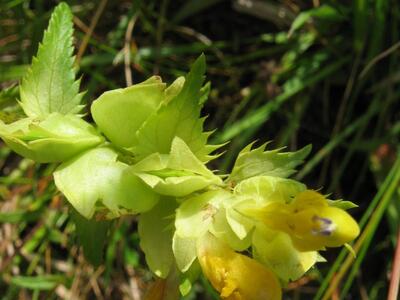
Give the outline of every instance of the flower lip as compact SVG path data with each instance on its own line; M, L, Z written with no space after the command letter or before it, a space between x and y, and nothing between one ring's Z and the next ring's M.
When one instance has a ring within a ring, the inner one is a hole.
M330 236L336 228L336 225L331 219L323 217L320 217L316 215L314 215L312 219L313 223L317 223L318 229L313 229L312 232L313 235L317 235Z

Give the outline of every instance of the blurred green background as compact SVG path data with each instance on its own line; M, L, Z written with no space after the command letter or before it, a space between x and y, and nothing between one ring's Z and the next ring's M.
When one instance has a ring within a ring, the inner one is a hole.
M194 59L204 52L207 58L207 80L212 82L211 94L202 114L207 115L206 129L219 129L212 137L214 144L232 140L225 148L226 155L212 163L211 168L227 172L240 149L252 141L271 141L270 148L287 146L291 151L312 143L313 151L296 176L310 187L356 203L360 206L351 211L363 229L361 237L354 246L357 253L356 261L346 250L334 249L323 253L328 262L319 264L302 279L286 287L284 299L387 299L396 244L400 217L400 162L398 153L400 129L400 3L395 0L313 1L284 0L278 1L245 0L126 1L89 0L85 1L67 1L74 13L76 56L87 105L104 91L139 82L154 74L159 74L167 82L186 73ZM54 187L51 175L55 165L39 165L19 157L1 143L0 153L0 299L140 299L152 278L146 267L143 255L139 249L135 217L125 217L119 220L107 240L104 265L94 268L85 261L78 246L66 203ZM58 1L32 0L0 0L0 118L5 121L14 119L21 113L16 105L19 94L17 85L36 52L51 13ZM186 299L219 299L205 280L200 280Z

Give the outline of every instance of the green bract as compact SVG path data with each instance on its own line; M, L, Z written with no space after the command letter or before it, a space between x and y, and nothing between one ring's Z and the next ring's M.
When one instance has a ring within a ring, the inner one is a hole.
M182 197L212 185L222 185L222 180L205 167L203 163L194 155L184 141L176 136L172 142L170 153L166 154L155 153L150 155L131 167L131 171L138 176L155 191L160 194L169 196Z
M161 78L155 76L139 84L123 89L112 90L104 93L96 100L92 103L91 110L93 118L100 129L114 145L123 148L127 148L134 147L137 143L136 133L150 115L158 110L161 104L165 99L165 92L166 84L161 82Z
M265 227L266 226L258 225L253 235L252 246L253 256L258 260L270 268L279 278L285 282L298 279L316 263L318 255L316 251L300 251L295 248L289 236L282 232L272 230Z
M97 132L93 126L74 115L62 115L58 113L51 113L42 120L38 120L34 118L25 118L10 124L5 124L0 121L0 136L7 144L11 148L16 152L21 155L39 162L45 163L52 162L62 162L85 150L96 146L105 141Z
M107 217L115 217L123 214L144 212L152 208L160 197L146 185L141 179L131 172L128 164L117 161L118 153L110 147L105 146L93 149L83 153L71 160L62 164L54 173L54 177L56 185L64 194L77 211L87 218L91 218L97 209Z
M266 144L252 150L253 142L239 153L230 175L219 175L207 168L206 163L219 155L211 153L222 145L207 145L210 133L203 130L204 117L199 114L210 90L210 84L203 85L205 69L205 58L202 54L193 64L187 76L178 78L168 87L159 77L154 76L143 82L129 87L106 92L93 102L91 111L95 124L90 124L76 114L81 110L80 100L82 95L78 90L79 82L75 80L72 52L72 14L66 4L60 4L55 10L39 51L21 85L21 104L27 117L10 124L0 121L0 136L16 153L42 163L49 162L61 163L54 173L55 184L73 207L73 219L86 256L95 264L101 263L102 242L106 241L111 219L125 215L140 214L138 228L143 250L149 267L157 276L175 284L185 296L201 270L224 299L281 300L280 283L298 279L319 260L318 250L340 246L353 240L359 233L358 225L345 210L355 206L350 202L329 200L317 192L309 189L302 183L289 178L311 150L308 146L296 152L283 152L279 149L265 151ZM163 291L154 290L151 294L165 300ZM155 285L155 290L166 285Z
M234 194L244 196L245 200L240 203L240 205L245 205L249 202L260 206L266 205L268 202L275 201L285 203L291 202L296 194L306 189L305 185L294 180L272 176L256 176L240 182L234 189Z
M170 270L174 265L174 259L172 249L172 238L174 233L173 220L174 211L178 205L174 198L162 197L156 206L151 211L141 214L138 225L139 236L141 237L140 245L146 255L146 261L152 271L158 276L164 278L168 276Z
M252 149L254 143L247 146L239 153L229 178L229 180L236 183L247 178L262 175L268 175L278 177L287 177L295 172L295 167L302 163L304 158L308 155L311 150L311 145L307 146L296 152L289 152L283 153L279 151L282 149L277 149L269 151L264 151L267 143L253 150Z
M204 118L200 118L200 110L203 104L201 100L204 95L202 87L205 64L204 56L201 56L195 63L186 79L180 77L170 86L166 89L166 84L162 82L160 77L154 76L143 82L124 89L119 89L106 92L93 102L91 109L94 120L110 141L116 146L125 149L138 159L142 159L154 153L168 154L175 136L181 138L200 161L205 162L215 158L209 154L220 146L207 145L207 140L210 133L203 132L203 126Z

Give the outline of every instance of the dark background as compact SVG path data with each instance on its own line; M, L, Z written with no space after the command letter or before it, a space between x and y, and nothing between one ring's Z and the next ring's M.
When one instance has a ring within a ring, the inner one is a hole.
M212 84L210 96L202 113L207 116L206 129L217 129L211 140L216 143L232 140L225 148L226 154L210 165L214 169L228 171L241 148L255 140L260 144L271 140L270 148L285 147L291 151L312 143L313 151L297 176L311 188L319 189L337 199L341 198L355 202L359 207L350 211L359 221L367 210L376 211L373 200L379 191L383 194L387 189L383 182L392 182L389 172L396 160L400 129L399 96L400 5L396 0L314 1L283 0L279 1L224 1L220 0L190 1L90 1L67 1L74 13L76 53L79 61L79 74L82 78L81 90L86 90L85 100L88 105L105 90L127 86L126 68L130 69L134 84L158 73L167 83L186 73L194 59L204 52L207 59L207 78ZM69 223L66 204L51 182L51 172L55 166L40 166L19 157L2 145L0 153L0 299L73 299L74 294L79 299L138 299L135 291L145 289L151 277L145 266L143 256L139 249L135 218L127 217L120 220L108 243L104 267L95 269L85 262L76 245L73 226ZM2 119L12 118L20 112L12 108L18 95L17 84L31 62L56 1L0 0L0 102ZM384 215L373 222L378 228L367 234L370 240L359 254L360 268L354 270L354 280L346 276L334 294L343 299L386 299L399 221L399 188L388 194L392 201L383 208ZM335 249L322 253L329 262L320 264L301 280L290 285L285 293L286 299L310 299L315 296L340 251ZM47 289L29 289L10 281L16 275L37 276L55 284ZM217 299L203 280L188 299ZM290 31L293 21L304 20L298 29ZM125 38L130 23L134 23L132 34ZM40 277L42 274L62 274L57 277ZM81 41L89 37L87 48ZM378 194L377 204L384 202Z

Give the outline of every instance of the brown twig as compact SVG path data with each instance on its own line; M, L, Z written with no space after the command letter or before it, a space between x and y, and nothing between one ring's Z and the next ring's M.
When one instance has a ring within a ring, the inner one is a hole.
M74 16L73 19L74 24L83 32L86 34L88 34L90 32L90 28L79 18L76 16ZM91 34L92 37L99 39L99 38L93 31Z
M400 230L399 230L397 238L397 244L395 252L394 260L393 265L390 282L388 297L387 299L390 300L396 300L398 295L399 288L400 282Z
M12 261L14 257L18 254L21 249L25 244L27 241L31 239L36 232L36 231L40 229L40 228L43 224L42 222L38 222L32 229L24 238L22 242L18 245L16 245L14 253L10 256L6 258L0 267L0 273L3 273L4 271L7 267Z
M131 86L133 84L132 77L132 73L130 65L131 63L131 48L132 34L135 23L137 18L137 14L135 14L129 21L125 35L125 40L124 47L123 52L124 50L124 68L126 83L127 86Z
M360 78L364 77L373 66L381 60L391 54L399 48L400 48L400 41L390 47L386 50L374 57L364 68L361 72L360 71L359 78Z
M81 59L87 47L89 41L97 24L100 17L103 12L108 0L102 0L99 5L92 19L88 30L84 37L77 53L76 58L75 65L79 65Z

